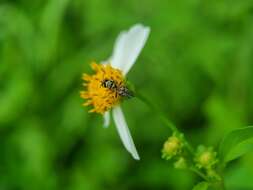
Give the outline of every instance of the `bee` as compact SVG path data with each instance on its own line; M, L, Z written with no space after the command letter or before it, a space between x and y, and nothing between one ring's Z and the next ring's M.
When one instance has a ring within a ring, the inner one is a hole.
M116 92L116 96L118 96L118 95L122 97L128 98L132 98L134 96L132 91L131 91L125 86L121 84L118 85L114 80L108 79L106 79L101 82L101 86L110 90Z

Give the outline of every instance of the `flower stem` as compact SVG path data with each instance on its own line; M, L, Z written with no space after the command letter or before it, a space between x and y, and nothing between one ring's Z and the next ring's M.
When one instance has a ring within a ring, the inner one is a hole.
M170 128L172 132L179 133L181 133L178 129L167 117L153 102L149 100L144 96L138 92L135 92L136 97L147 105L151 110L155 111L155 112L160 118L162 120L164 124ZM194 155L194 149L192 147L185 138L184 136L183 141L184 139L184 144L185 144L190 153Z
M188 168L190 169L189 170L195 173L206 181L208 182L209 180L206 175L194 167L192 166Z
M135 91L135 96L149 107L151 110L155 112L165 125L169 127L171 130L173 132L182 134L178 128L168 119L166 114L160 110L158 106L156 105L151 101L143 95L140 93ZM196 167L192 165L188 169L193 172L195 173L206 181L213 185L218 187L218 189L225 190L224 181L223 176L220 182L216 183L212 182L207 175L200 170L196 168ZM188 150L192 155L193 156L195 156L194 149L187 140L183 136L183 142Z

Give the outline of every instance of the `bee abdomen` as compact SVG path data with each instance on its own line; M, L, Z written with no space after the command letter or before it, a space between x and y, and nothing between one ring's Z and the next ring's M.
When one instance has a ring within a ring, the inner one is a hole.
M124 86L120 86L117 90L118 94L123 97L132 98L134 96L132 92L126 87Z

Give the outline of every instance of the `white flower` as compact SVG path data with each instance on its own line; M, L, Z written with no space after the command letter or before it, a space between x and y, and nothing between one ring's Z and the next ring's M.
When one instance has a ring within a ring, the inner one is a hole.
M81 92L81 97L88 101L83 104L86 106L93 105L93 109L89 111L99 113L104 115L104 126L108 126L110 123L110 110L112 110L112 115L118 131L120 137L125 147L132 155L135 159L139 160L139 156L137 152L133 141L126 122L121 108L119 104L122 98L119 94L117 89L115 91L115 86L124 84L124 80L126 75L134 64L148 37L150 31L149 27L145 27L140 24L136 24L127 31L121 32L116 41L113 52L111 58L107 61L102 62L102 64L98 64L94 62L90 65L95 72L95 74L91 75L84 74L83 78L85 82L84 85L87 89ZM110 87L105 86L105 81L110 81ZM114 89L111 89L112 85L114 86Z
M150 32L150 28L144 26L140 24L137 24L133 26L127 31L122 31L119 35L114 46L113 54L108 62L114 68L121 70L125 77L129 71L132 67L145 44ZM112 108L112 115L120 137L125 147L132 155L134 159L139 160L140 158L137 151L129 130L123 113L121 107L118 105ZM108 126L110 122L110 114L108 110L104 115L104 126Z

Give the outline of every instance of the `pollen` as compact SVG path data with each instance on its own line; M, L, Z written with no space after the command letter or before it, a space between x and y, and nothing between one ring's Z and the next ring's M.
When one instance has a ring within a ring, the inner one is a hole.
M102 114L109 110L116 105L119 104L121 98L117 93L115 90L113 90L106 88L101 84L105 80L112 80L114 81L116 85L120 85L124 83L124 78L122 72L118 69L113 68L111 65L107 64L98 64L94 62L90 64L92 69L95 73L93 75L83 74L82 78L85 82L83 84L85 88L85 90L80 93L81 98L88 100L82 105L86 106L90 106L94 107L88 112L93 112Z

